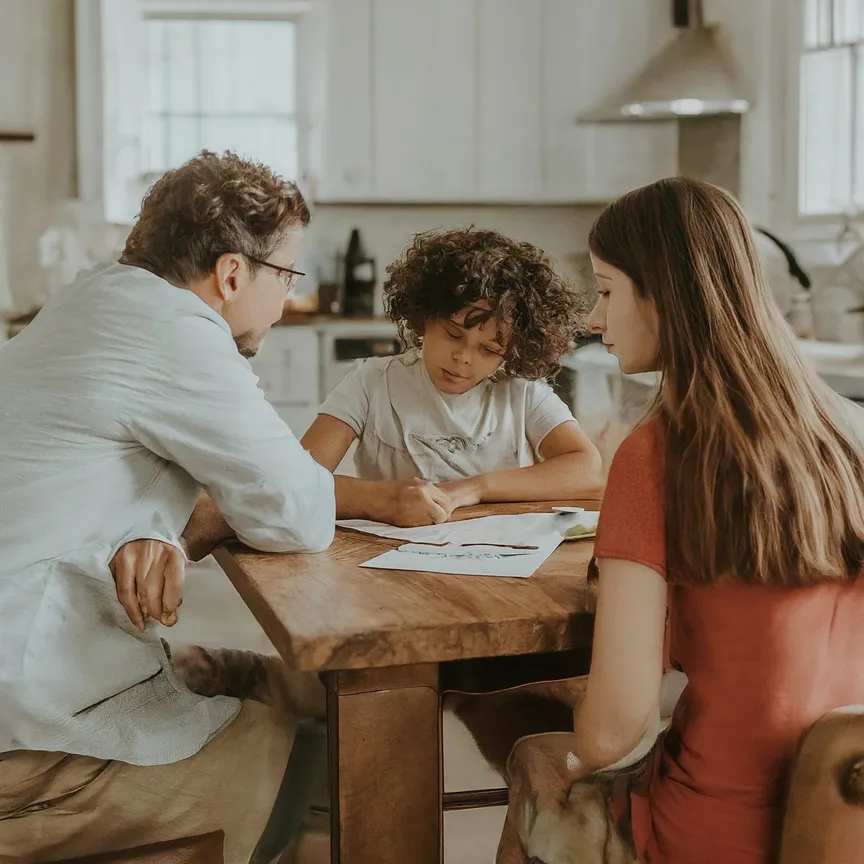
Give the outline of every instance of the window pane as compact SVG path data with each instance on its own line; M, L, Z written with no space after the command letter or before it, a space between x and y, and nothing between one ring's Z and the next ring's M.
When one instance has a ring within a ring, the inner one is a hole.
M197 55L198 37L196 22L185 20L168 20L161 22L164 27L165 48L164 60L167 91L166 95L167 109L174 113L189 113L195 111L198 99L197 65L194 60Z
M233 112L293 114L295 110L295 25L289 21L231 21L198 21L200 51L201 109L207 114Z
M167 121L162 116L155 116L151 114L145 118L142 139L142 171L146 173L155 172L163 172L170 167L166 154L167 133L166 126Z
M167 84L166 71L168 59L167 50L167 39L163 22L156 20L146 22L147 50L147 85L149 110L154 113L163 114L167 109Z
M298 170L297 124L290 118L259 117L227 118L203 118L202 123L202 145L218 152L225 149L235 150L239 155L260 161L292 180L297 178Z
M174 116L167 119L165 125L165 156L167 163L164 168L177 167L197 154L203 148L199 136L200 120L196 118Z
M803 36L806 47L816 47L830 43L831 35L831 16L830 5L833 0L804 0L804 8L803 15L804 31Z
M183 163L205 147L217 152L228 149L264 162L291 179L297 178L299 161L296 119L295 26L291 21L149 19L148 24L148 52L149 110L145 117L142 163L145 172L162 172Z
M864 0L834 0L834 41L841 44L854 42L864 37Z
M800 100L800 121L799 206L803 214L838 213L848 209L852 200L851 153L852 125L852 49L838 48L805 55L801 61Z

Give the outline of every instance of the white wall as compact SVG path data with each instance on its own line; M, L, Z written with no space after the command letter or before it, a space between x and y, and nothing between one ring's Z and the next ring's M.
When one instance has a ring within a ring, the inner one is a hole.
M788 96L785 85L787 40L789 34L783 24L786 3L798 3L804 0L703 0L706 24L717 23L748 87L752 106L750 111L742 120L741 179L740 199L752 220L758 224L775 226L788 217L777 209L782 203L786 167L783 160L787 129L784 119L784 101Z
M37 244L55 203L75 195L75 114L73 0L2 0L2 26L0 30L0 90L4 91L0 105L0 126L15 120L26 124L36 136L34 143L0 144L3 150L0 168L4 173L0 187L5 190L6 201L0 212L5 214L0 230L4 234L10 292L16 309L25 310L42 291L42 280L37 267Z
M369 206L319 205L314 210L308 245L317 252L340 251L345 252L351 230L356 227L360 229L366 251L376 259L379 285L383 281L385 266L398 257L415 232L434 229L474 226L478 228L494 229L518 239L534 243L556 259L564 273L572 271L569 257L586 249L588 232L600 208L568 206L553 207L449 206Z
M75 116L73 0L2 0L4 25L0 32L0 126L5 111L27 119L36 135L34 144L4 145L8 215L0 230L6 240L11 291L16 308L26 309L42 292L42 280L37 267L37 241L56 203L75 194ZM415 230L472 224L493 228L537 244L567 265L567 257L583 250L596 207L429 207L320 205L314 215L310 245L325 250L345 249L351 228L360 227L370 252L377 258L381 276L385 265L397 256ZM742 199L754 218L769 225L768 210L778 180L772 180L772 163L776 163L776 139L784 133L771 122L771 105L777 84L768 74L769 59L764 52L773 0L706 0L706 18L721 21L745 75L753 82L758 108L745 120ZM667 0L654 0L661 15L668 15Z

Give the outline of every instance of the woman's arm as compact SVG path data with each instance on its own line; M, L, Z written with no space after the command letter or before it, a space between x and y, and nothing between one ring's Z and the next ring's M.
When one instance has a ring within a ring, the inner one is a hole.
M653 738L659 731L659 701L663 670L663 655L667 600L667 583L659 573L645 565L625 560L604 559L599 562L600 574L591 666L584 701L575 714L575 752L585 771L590 772L609 767L630 754L647 734Z
M485 502L556 500L574 500L600 497L604 484L601 469L601 458L598 450L576 422L571 420L558 425L544 438L538 450L544 461L529 467L491 472L460 480L437 484L446 492L457 508Z
M339 475L335 475L336 519L367 519L405 527L434 524L446 522L455 506L444 491L420 479L401 481L372 481ZM319 414L302 439L301 444L318 463L333 473L358 435L347 423L330 415Z

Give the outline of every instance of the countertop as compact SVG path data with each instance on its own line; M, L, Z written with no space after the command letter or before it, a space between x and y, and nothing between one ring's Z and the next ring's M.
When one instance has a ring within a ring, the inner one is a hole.
M393 325L389 318L382 316L351 317L330 315L294 313L286 313L275 326L280 327L291 327L302 326L318 328L340 325L351 326L376 325Z
M803 354L809 359L817 373L835 390L848 398L864 400L864 345L826 342L815 340L799 340L798 344ZM566 355L561 365L575 371L595 371L611 374L618 373L618 360L599 345L590 345ZM658 382L658 373L643 373L626 378L651 386Z

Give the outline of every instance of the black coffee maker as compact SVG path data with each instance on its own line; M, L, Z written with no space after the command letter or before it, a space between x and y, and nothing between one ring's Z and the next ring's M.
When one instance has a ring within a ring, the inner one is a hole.
M372 317L374 310L374 294L376 282L375 260L366 254L361 239L359 230L355 228L351 234L345 258L345 272L342 310L345 317Z

